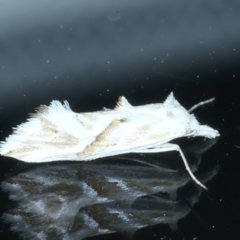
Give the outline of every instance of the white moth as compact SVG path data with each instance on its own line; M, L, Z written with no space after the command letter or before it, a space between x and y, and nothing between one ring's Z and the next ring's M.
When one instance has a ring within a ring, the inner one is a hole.
M139 106L131 106L125 97L120 97L114 110L104 109L100 111L83 113L76 113L71 110L68 102L66 100L63 104L55 100L51 102L50 106L41 105L36 111L25 123L21 124L15 128L13 134L8 137L5 142L1 142L0 147L0 154L6 156L12 157L27 162L46 162L64 160L91 160L103 157L127 153L154 153L178 150L184 162L186 168L193 180L199 185L206 189L206 187L194 176L189 167L186 159L182 151L178 145L169 142L175 138L200 136L210 138L214 138L219 136L219 131L205 125L200 125L194 115L189 113L199 106L212 101L213 99L208 100L195 105L188 111L178 103L172 92L163 103L150 104Z

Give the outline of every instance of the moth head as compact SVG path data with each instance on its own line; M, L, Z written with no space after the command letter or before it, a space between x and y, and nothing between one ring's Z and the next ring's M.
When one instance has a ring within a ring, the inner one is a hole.
M209 138L215 138L219 136L220 136L219 132L216 130L206 125L201 125L197 120L193 114L191 114L190 125L190 132L191 136L199 136Z

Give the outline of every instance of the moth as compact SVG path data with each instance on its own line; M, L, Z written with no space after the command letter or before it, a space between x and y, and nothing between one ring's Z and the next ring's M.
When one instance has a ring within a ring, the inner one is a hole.
M220 135L218 131L208 126L200 124L191 112L198 107L214 100L212 99L202 102L193 106L190 110L186 110L175 98L172 92L163 103L150 104L138 106L132 106L125 97L120 96L114 109L105 109L94 112L76 113L72 111L67 101L61 102L53 100L49 106L43 105L36 109L35 113L30 115L30 119L14 128L13 134L7 137L6 141L0 143L0 154L4 156L12 157L25 162L47 162L63 160L69 160L86 161L116 155L127 153L154 153L171 151L175 150L179 152L182 158L186 168L191 177L197 184L206 189L206 188L193 174L181 149L177 144L169 143L171 140L182 137L191 137L200 136L208 138L215 138Z

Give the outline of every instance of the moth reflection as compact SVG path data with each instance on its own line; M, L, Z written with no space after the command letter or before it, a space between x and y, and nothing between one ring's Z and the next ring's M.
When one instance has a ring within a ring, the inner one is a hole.
M91 236L116 232L124 232L132 235L137 229L162 223L169 224L173 229L177 229L177 222L191 211L191 207L196 203L203 189L193 183L188 174L183 170L179 170L183 162L179 161L179 165L175 164L176 154L158 154L157 158L154 153L153 158L143 156L133 157L116 157L115 162L110 158L104 160L88 163L48 164L17 175L2 182L2 189L10 192L9 198L18 203L18 206L3 214L3 219L11 224L11 230L16 231L23 239L83 239ZM216 140L210 140L189 148L184 154L191 154L194 163L190 164L193 172L197 172L197 167L201 161L201 155L214 144ZM204 173L195 173L205 184L217 174L218 166ZM188 205L182 201L184 195L180 196L177 190L187 188L191 185L196 188L188 198ZM166 155L169 158L162 158Z

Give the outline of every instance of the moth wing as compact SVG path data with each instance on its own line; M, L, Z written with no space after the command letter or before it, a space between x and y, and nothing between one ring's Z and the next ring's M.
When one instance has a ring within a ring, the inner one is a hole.
M174 135L171 130L167 123L160 122L159 118L155 117L151 114L143 113L139 111L134 111L134 109L130 112L118 112L107 127L98 135L94 141L90 144L81 152L77 154L79 159L83 159L88 160L97 158L107 156L115 155L123 153L127 153L137 149L141 149L151 147L155 145L167 142L173 139Z
M167 142L177 137L177 132L180 130L173 131L169 115L163 105L153 104L137 107L131 106L125 98L121 96L114 110L107 110L90 113L82 113L78 114L72 111L66 101L62 104L58 101L52 101L49 107L45 106L41 106L37 111L27 122L20 125L15 129L14 133L7 138L6 141L0 144L0 154L12 157L29 162L41 162L61 160L89 160L106 156L115 155L130 152L134 150L147 148Z
M28 162L39 162L59 160L66 160L75 159L78 152L82 150L88 145L95 140L96 135L104 129L107 125L102 124L101 126L93 127L93 122L86 116L73 112L66 101L62 104L58 101L52 101L49 107L44 105L37 109L37 112L30 117L28 121L16 127L13 134L8 137L5 142L1 142L0 147L0 154L3 155L16 158Z

